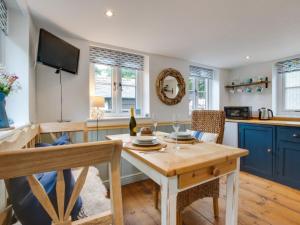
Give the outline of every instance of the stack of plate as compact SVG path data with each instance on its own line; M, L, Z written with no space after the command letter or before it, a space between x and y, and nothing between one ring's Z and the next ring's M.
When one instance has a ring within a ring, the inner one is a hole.
M132 143L135 145L140 146L154 146L160 144L157 139L157 137L149 136L141 136L134 139Z
M180 132L174 133L174 132L169 136L173 139L184 140L191 140L195 138L188 132Z

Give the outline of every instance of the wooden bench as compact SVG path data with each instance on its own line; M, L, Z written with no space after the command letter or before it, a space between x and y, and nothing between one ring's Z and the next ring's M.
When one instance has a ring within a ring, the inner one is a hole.
M34 125L18 130L11 136L0 143L0 179L7 179L26 176L31 190L51 219L53 225L77 225L81 224L85 225L108 224L123 225L123 216L120 173L120 161L122 145L122 141L109 141L88 143L88 132L84 123L45 123L47 124ZM109 162L111 211L101 213L101 215L92 216L73 222L70 219L70 214L81 191L86 179L89 167L104 162ZM56 138L58 133L68 132L71 138L72 132L83 132L83 140L85 143L46 147L42 148L34 148L35 144L41 139L41 135L49 133L52 138ZM56 185L57 201L57 209L56 211L44 189L34 175L35 174L50 171L57 171L57 181ZM65 183L63 173L63 169L75 168L83 168L76 182L70 199L66 206L64 205L65 193ZM11 213L11 206L8 206L4 211L0 212L0 225L5 225L9 224Z

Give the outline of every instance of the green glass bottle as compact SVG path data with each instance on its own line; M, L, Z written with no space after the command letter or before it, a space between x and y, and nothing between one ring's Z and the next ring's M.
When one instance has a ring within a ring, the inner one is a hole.
M130 120L129 124L130 136L136 136L137 134L137 126L136 121L134 115L134 109L132 106L130 109Z

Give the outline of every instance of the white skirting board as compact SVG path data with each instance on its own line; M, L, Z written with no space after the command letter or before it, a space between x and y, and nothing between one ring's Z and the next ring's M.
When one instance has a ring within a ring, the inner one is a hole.
M149 178L144 174L141 172L139 172L137 173L124 176L121 177L121 185L124 185L140 181L147 179ZM109 189L109 180L104 180L103 183L107 189L108 187Z

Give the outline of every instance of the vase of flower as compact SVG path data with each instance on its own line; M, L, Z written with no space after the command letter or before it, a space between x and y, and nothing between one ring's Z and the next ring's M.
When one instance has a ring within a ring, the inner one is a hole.
M5 128L9 128L9 123L6 111L6 96L7 96L13 91L20 89L20 86L18 82L16 82L18 78L16 75L12 75L1 72L0 73L0 129Z
M0 92L0 128L8 128L9 126L8 118L6 112L5 106L6 104L5 99L6 95L2 92Z

